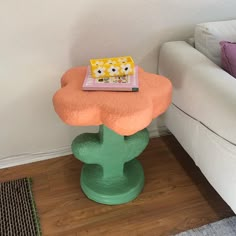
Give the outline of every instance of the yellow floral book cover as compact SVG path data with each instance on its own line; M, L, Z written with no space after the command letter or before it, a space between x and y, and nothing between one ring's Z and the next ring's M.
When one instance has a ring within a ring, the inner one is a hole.
M95 59L91 59L90 61L91 71L92 77L97 78L103 78L113 76L118 76L133 75L134 73L134 66L135 68L134 62L131 56L124 56L122 57L111 58Z
M101 78L94 78L92 75L90 66L88 66L86 75L84 81L83 86L83 90L93 90L114 91L131 91L135 92L139 90L138 79L138 66L134 66L134 71L132 75L116 76L112 76Z

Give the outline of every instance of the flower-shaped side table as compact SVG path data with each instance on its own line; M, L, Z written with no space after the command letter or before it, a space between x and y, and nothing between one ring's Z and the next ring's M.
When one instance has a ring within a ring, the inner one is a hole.
M149 135L146 128L154 118L163 113L168 107L171 101L172 86L170 82L167 78L154 74L148 73L139 68L138 72L139 78L139 92L82 91L82 86L86 73L87 67L77 67L69 70L65 73L61 81L61 89L57 91L53 98L53 102L55 110L61 119L69 125L78 126L100 125L99 133L88 133L82 134L75 138L72 144L72 151L75 157L87 164L83 166L80 180L82 189L88 198L100 203L113 205L127 202L132 200L137 197L142 190L144 183L144 178L143 169L138 160L134 159L144 150L148 143L149 139Z

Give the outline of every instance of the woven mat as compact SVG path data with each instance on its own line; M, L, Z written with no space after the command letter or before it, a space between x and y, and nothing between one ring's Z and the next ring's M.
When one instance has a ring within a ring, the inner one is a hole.
M31 188L31 180L27 178L22 178L24 179L20 179L2 183L0 183L0 236L19 236L17 235L25 236L37 236L41 235L41 232L39 222L37 215L34 201Z
M194 229L175 235L176 236L236 236L236 216L234 216L206 225L202 226L202 227Z

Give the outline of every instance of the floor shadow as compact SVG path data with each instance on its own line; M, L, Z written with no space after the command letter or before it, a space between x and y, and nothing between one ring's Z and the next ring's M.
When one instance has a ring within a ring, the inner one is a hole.
M208 181L202 173L200 169L197 167L192 159L188 154L183 148L178 141L173 135L167 135L169 136L165 136L161 137L161 138L175 158L181 166L186 174L188 175L194 184L195 184L202 195L214 211L220 218L224 218L229 217L235 215L231 208L224 201Z

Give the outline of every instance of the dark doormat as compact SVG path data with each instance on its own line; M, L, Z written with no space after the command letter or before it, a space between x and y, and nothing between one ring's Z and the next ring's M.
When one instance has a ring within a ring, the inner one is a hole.
M7 182L0 183L0 236L17 236L19 235L24 236L37 236L41 235L40 225L32 192L31 185L32 181L28 178L19 179Z

